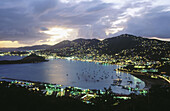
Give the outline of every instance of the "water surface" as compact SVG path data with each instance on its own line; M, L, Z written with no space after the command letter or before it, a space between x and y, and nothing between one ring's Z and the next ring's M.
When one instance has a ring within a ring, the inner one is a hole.
M59 84L67 86L74 86L87 89L103 89L104 87L109 88L107 87L111 86L112 90L117 93L129 94L130 92L127 90L123 89L119 86L112 86L113 80L120 78L122 81L121 85L127 86L128 85L135 88L137 83L137 82L141 82L139 85L141 89L143 89L145 85L145 83L139 79L127 73L119 72L113 70L119 67L116 65L100 65L92 62L72 61L67 60L63 59L58 59L56 60L51 60L47 62L38 63L22 64L18 64L0 65L0 76L3 77L7 77L11 78L28 80L46 82ZM127 81L133 81L132 85ZM15 58L19 59L19 56ZM14 58L15 57L11 58L14 59Z

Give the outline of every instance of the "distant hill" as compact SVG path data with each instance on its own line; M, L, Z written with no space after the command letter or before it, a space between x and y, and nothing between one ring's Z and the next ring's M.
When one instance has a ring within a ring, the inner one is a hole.
M90 50L88 49L96 48L96 47L100 41L101 40L93 39L85 39L79 38L81 39L76 39L72 41L70 41L66 40L59 43L53 46L52 46L48 49L47 50L47 51L56 53L60 56L69 56L77 54L86 54L91 52L89 52Z
M53 50L64 49L73 49L73 48L77 51L79 51L75 49L80 49L78 50L92 48L97 50L101 53L110 54L114 54L120 52L122 50L131 48L136 46L145 38L139 37L134 36L132 35L125 34L115 37L105 39L102 41L95 39L78 39L71 41L66 40L59 43L55 45L50 47L49 49Z
M57 44L50 47L49 49L57 49L69 47L70 48L74 48L84 45L82 46L88 47L94 45L95 45L100 42L100 40L94 39L87 39L79 38L81 39L76 39L72 41L66 40L63 41Z
M71 47L71 41L67 40L65 40L57 44L50 47L48 48L51 49L56 49L60 48Z
M65 40L56 44L52 46L46 45L39 45L28 47L21 47L14 50L30 50L44 49L46 50L40 52L43 53L49 54L54 53L59 56L73 56L82 57L86 56L91 57L95 57L103 55L113 55L113 56L117 55L129 57L130 56L140 56L145 57L149 59L153 59L155 60L159 59L159 60L163 57L170 57L170 42L157 40L155 39L150 39L136 36L128 34L123 34L115 37L107 38L101 41L97 39L85 39L81 38L70 41L69 40Z
M52 46L48 45L44 45L46 44L42 45L38 45L32 46L20 47L16 49L23 50L32 50L43 49L47 49Z
M28 50L34 50L43 49L47 49L52 46L48 45L44 44L45 45L38 45L32 46L28 46L16 48L0 48L0 51L15 51L13 50L17 51Z

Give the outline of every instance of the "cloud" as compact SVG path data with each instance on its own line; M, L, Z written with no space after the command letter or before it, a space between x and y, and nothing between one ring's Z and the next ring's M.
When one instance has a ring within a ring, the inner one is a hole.
M46 27L41 27L41 29L40 27L41 31L45 31L50 30Z
M30 3L30 7L32 7L32 9L33 13L38 14L46 13L52 9L54 9L56 7L57 3L57 1L55 0L35 0L35 1Z
M151 37L168 38L170 38L170 32L169 28L170 24L169 19L170 21L170 11L167 12L161 11L165 9L165 7L158 7L154 9L151 9L149 12L142 16L132 18L127 22L127 26L126 27L123 31L123 33L126 32L124 33L129 33L142 36Z
M110 6L113 6L110 4L104 3L100 3L102 4L99 4L91 8L87 9L87 12L95 12L99 11L110 8Z
M164 0L163 2L160 0L155 0L154 2L151 0L125 0L121 1L113 0L26 0L2 0L0 3L0 41L18 41L18 43L29 44L34 44L38 42L36 41L41 41L42 44L44 40L47 44L52 35L44 33L39 33L42 31L47 31L52 28L56 28L71 29L76 30L72 34L73 36L75 32L75 37L71 36L61 38L61 40L68 39L72 40L73 38L77 38L81 37L86 38L98 38L102 39L119 34L125 33L129 33L137 35L144 36L164 38L168 38L170 34L169 28L170 22L169 23L170 15L170 11L169 13L170 5L169 0Z

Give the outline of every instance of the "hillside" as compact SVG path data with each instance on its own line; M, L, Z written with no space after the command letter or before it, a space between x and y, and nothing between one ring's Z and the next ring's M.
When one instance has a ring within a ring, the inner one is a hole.
M139 56L144 57L151 60L161 60L162 58L166 58L170 57L170 42L162 41L154 39L151 39L141 38L137 41L139 41L139 44L134 47L125 49L118 53L118 55L123 56L127 56L125 57L132 56L137 56L135 55Z
M115 55L115 54L123 56L130 56L128 55L134 56L138 55L139 56L144 56L148 58L149 59L160 59L163 57L169 57L170 51L170 42L162 41L158 40L150 39L139 37L132 35L126 34L122 34L122 35L115 37L105 39L102 41L100 41L96 39L78 39L71 41L63 41L53 46L52 46L44 52L51 53L55 53L59 56L75 56L80 57L89 55L92 56L99 56L103 54L108 55Z
M116 37L114 37L105 39L99 43L98 47L100 48L101 46L101 49L99 49L103 52L101 53L109 54L109 55L117 53L125 49L129 49L135 47L139 44L140 44L142 40L141 40L142 38L141 37L137 37L132 35L124 34L121 35Z
M83 46L84 47L89 47L95 45L100 42L99 40L95 39L85 39L79 38L81 39L76 39L72 41L66 40L63 41L55 45L50 47L49 49L59 49L68 47L71 48L75 48Z
M66 40L59 43L53 46L52 46L48 49L45 51L52 53L57 53L57 55L62 56L70 56L74 55L85 54L85 56L88 52L89 54L91 49L95 49L98 44L100 41L96 39L84 39L80 38L82 39L76 39L72 41L70 41Z

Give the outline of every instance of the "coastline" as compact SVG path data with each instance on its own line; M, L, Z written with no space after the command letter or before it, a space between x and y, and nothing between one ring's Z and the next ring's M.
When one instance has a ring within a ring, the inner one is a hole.
M166 81L165 81L161 79L153 79L148 75L141 73L130 72L126 71L118 70L118 71L131 74L132 75L136 77L145 82L145 86L144 89L149 90L152 86L153 85L161 85L165 84ZM97 63L96 62L100 63L104 63L104 61L90 61L86 60L86 61L91 62ZM71 60L82 61L85 62L83 60L79 59L72 59ZM123 65L115 64L109 64L112 65L117 65L121 66Z
M152 86L153 85L161 85L165 84L166 81L165 81L161 79L158 80L157 78L157 80L152 78L148 75L140 73L131 72L119 70L118 71L131 74L132 75L136 77L145 82L145 86L144 89L149 90ZM101 64L105 62L106 61L101 61L89 60L75 59L70 59L68 60L78 61L87 62L100 63L98 64L102 63ZM112 65L117 65L121 66L123 65L117 64L109 64ZM67 58L61 58L61 57L58 59L66 59L67 61Z
M152 75L141 73L137 73L133 72L123 71L120 70L118 71L128 73L136 77L145 82L145 89L148 89L149 90L152 86L157 85L163 85L168 84L167 81L166 81L163 79L159 78L155 79L150 77Z
M117 71L128 73L136 77L145 82L145 88L144 89L148 90L154 85L163 85L168 83L164 80L160 78L154 79L150 77L152 75L142 73L132 72L130 72L116 69L119 70ZM68 60L79 61L85 62L88 61L86 62L100 63L104 63L104 61L97 61L91 60L93 61L88 60L74 59L70 59ZM61 57L58 59L66 59L67 61L67 58L63 58ZM122 65L116 64L109 64L112 65L117 65L121 66ZM45 62L50 60L46 60L45 61L41 61L41 62ZM28 62L31 63L39 63L37 62ZM25 64L23 63L16 63L19 64Z

